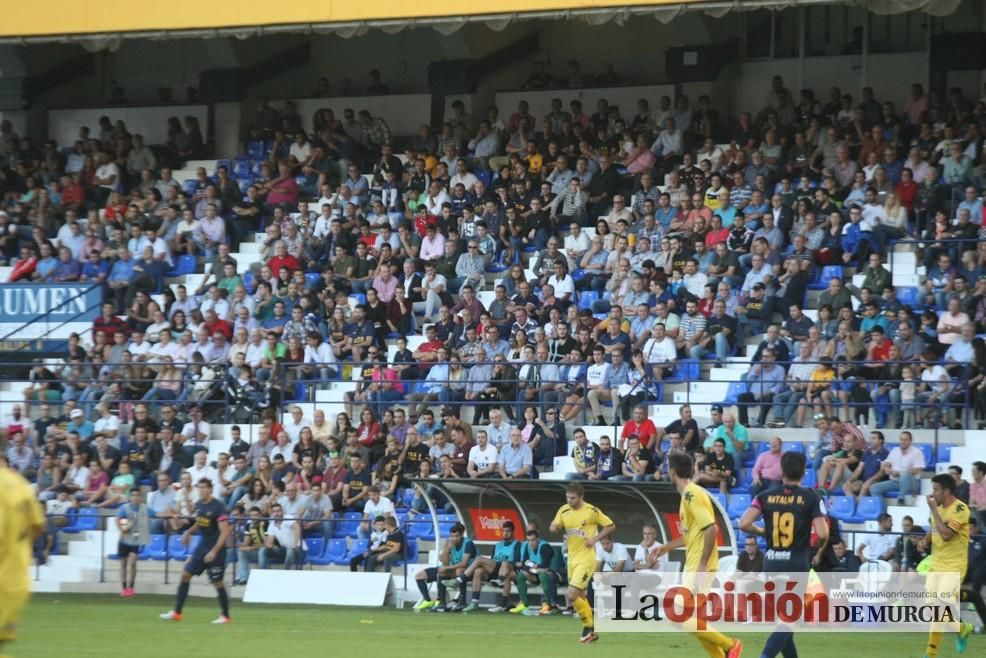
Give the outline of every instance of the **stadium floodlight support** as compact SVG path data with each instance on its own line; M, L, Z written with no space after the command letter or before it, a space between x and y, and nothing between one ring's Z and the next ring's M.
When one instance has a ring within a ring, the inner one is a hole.
M442 32L472 23L485 24L496 30L501 30L511 22L552 19L583 19L595 25L618 19L651 15L665 24L688 12L702 12L718 19L733 11L751 11L762 9L778 11L796 6L802 7L838 4L860 4L851 0L697 0L683 0L683 2L613 8L576 8L546 11L489 13L483 14L315 23L310 22L200 29L170 29L103 32L88 34L61 34L0 37L0 45L21 45L55 43L77 43L100 49L116 49L121 39L144 39L157 40L187 38L219 38L228 37L245 38L275 34L336 34L345 38L361 35L369 29L378 28L392 32L414 27L432 27ZM923 2L864 2L864 8L883 14L900 13L917 10L936 16L948 15L956 9L961 0L927 0Z

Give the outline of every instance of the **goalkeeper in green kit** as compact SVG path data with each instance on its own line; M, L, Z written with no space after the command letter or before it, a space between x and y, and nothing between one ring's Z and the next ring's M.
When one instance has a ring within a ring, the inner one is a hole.
M508 611L517 614L522 613L526 615L551 614L556 594L556 586L555 575L551 568L555 550L548 542L541 540L537 528L529 527L526 533L526 542L521 546L520 555L520 560L515 566L517 575L516 584L520 599L518 605ZM533 610L529 609L528 586L533 583L539 583L542 591L542 605L540 610Z

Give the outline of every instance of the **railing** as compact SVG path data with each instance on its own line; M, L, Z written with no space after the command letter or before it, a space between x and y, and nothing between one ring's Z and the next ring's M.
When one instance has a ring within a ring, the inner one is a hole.
M296 569L314 565L350 566L357 554L351 550L359 544L348 546L345 555L330 556L330 539L359 540L361 535L371 536L373 519L358 513L341 513L333 512L331 518L283 516L278 519L267 514L254 517L230 514L228 521L233 529L227 547L226 567L234 568L234 583L237 575L238 557L245 530L251 522L269 523L276 520L295 522L301 524L313 523L321 525L319 529L302 530L300 543L292 557ZM79 515L79 508L74 508L67 514L47 514L46 530L36 540L33 552L37 558L51 536L57 549L60 536L87 531L100 531L100 546L99 583L107 582L106 561L118 562L120 558L115 551L110 553L106 544L107 530L116 525L116 506L110 510L113 514ZM153 561L164 562L164 584L170 584L172 562L183 561L194 551L198 541L195 534L181 552L175 552L173 538L182 536L188 528L173 527L171 522L192 524L194 516L171 515L159 517L150 515L151 528L159 527L155 522L160 521L163 532L151 532L149 537L137 539L140 543L139 562ZM411 542L430 541L441 542L441 524L433 506L429 500L429 512L417 512L418 519L407 511L398 512L397 517L404 539L399 561L405 589L408 582L408 562L426 552L410 550ZM35 564L34 579L40 580L42 563L39 559ZM52 519L67 519L69 524L60 526L53 525ZM345 528L348 534L336 535L336 529ZM285 564L285 556L271 562ZM79 526L79 518L89 519ZM359 527L364 524L368 527L365 532Z
M474 421L493 408L501 408L510 422L521 422L527 409L533 408L538 419L545 419L547 410L555 411L555 420L595 425L586 400L588 391L583 370L581 377L534 381L520 378L502 380L507 393L480 399L466 399L465 391L453 390L453 384L479 386L484 382L421 379L396 381L405 391L383 395L367 388L381 383L357 379L357 386L341 401L330 403L351 411L358 407L369 408L378 422L386 410L396 407L422 410L436 403L448 407L459 417L466 406L474 409ZM262 383L252 384L246 392L231 379L231 366L220 364L180 363L175 366L186 370L209 369L213 375L207 386L196 389L196 382L185 375L180 390L173 399L129 399L122 393L108 399L109 405L119 407L127 418L134 405L141 403L154 408L167 404L180 410L193 404L200 406L211 422L254 424L261 410L274 409L277 421L289 405L314 399L314 391L340 381L343 368L372 367L380 363L347 363L281 365L261 370ZM854 420L875 409L879 420L881 415L931 412L935 433L934 448L937 453L938 432L945 414L952 414L968 427L972 410L971 391L966 384L968 364L951 364L962 370L939 385L948 388L934 397L921 391L922 383L914 372L918 395L912 403L874 397L871 393L884 384L899 385L901 380L882 377L832 380L837 384L858 389L844 399L834 393L831 400L817 404L802 399L784 400L789 419L802 407L804 414L824 413ZM701 363L690 359L677 361L675 377L655 380L650 366L644 379L615 398L618 405L630 398L642 405L669 403L663 396L666 384L684 383L684 400L675 400L676 404L718 404L736 406L742 415L764 403L740 397L764 378L743 374L739 381L694 378ZM35 400L8 397L0 402L17 402L27 405L75 400L89 418L107 386L141 385L153 388L156 378L128 378L117 374L101 380L85 374L60 378L59 383L70 390L53 399ZM687 383L728 384L727 394L720 400L697 395ZM612 407L612 395L600 395L600 405L614 412L614 441L627 415ZM532 384L568 387L563 392L546 390L527 400L523 393ZM785 376L771 383L786 387L811 383ZM322 366L339 369L340 375L324 380L319 373ZM881 365L906 365L916 369L922 364L914 361L885 362ZM134 364L83 364L112 369ZM306 374L296 371L301 366L311 367L314 372ZM439 389L433 392L423 392L423 385ZM568 410L569 418L559 418L562 410ZM803 364L819 365L821 361L807 361ZM779 363L783 368L796 362ZM493 365L491 361L471 365Z

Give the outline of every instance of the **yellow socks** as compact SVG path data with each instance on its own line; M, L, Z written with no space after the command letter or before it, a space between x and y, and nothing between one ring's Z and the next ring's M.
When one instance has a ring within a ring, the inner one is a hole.
M584 627L591 628L594 626L593 611L585 597L579 597L572 603L575 610L582 622Z
M929 632L927 648L925 653L928 658L936 658L938 654L938 650L944 635L944 632L938 631Z

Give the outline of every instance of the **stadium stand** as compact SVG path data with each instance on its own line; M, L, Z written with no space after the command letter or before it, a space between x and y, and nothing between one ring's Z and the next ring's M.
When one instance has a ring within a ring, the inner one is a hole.
M5 364L2 422L8 463L35 482L53 523L37 549L39 589L92 580L117 548L116 510L134 487L144 490L155 516L140 558L150 572L188 554L173 535L188 524L193 482L205 477L233 512L237 549L250 546L254 507L265 518L276 501L302 530L305 568L344 568L369 545L368 514L395 513L406 530L408 566L429 560L456 517L432 517L408 479L518 475L551 479L667 480L667 455L684 449L696 456L702 478L734 523L764 483L779 480L779 451L805 452L811 466L807 482L824 490L845 535L882 532L885 512L899 531L906 517L925 520L930 475L954 467L979 518L986 516L986 237L983 102L955 91L949 100L916 85L905 108L864 95L795 93L777 75L763 105L726 118L709 97L634 108L599 105L595 114L560 102L540 117L508 107L479 121L461 116L398 147L385 116L319 110L309 123L288 106L260 105L240 150L206 160L196 117L170 127L168 142L152 149L117 120L65 152L37 150L6 121L0 232L5 282L97 285L103 302L95 319L11 331L3 340L42 339L57 346L27 368ZM392 506L371 501L374 486Z

